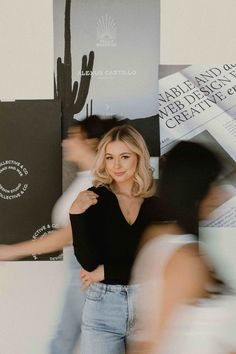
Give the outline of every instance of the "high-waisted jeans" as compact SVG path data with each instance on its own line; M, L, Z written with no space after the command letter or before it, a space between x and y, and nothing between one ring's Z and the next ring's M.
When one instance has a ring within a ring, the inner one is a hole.
M83 312L82 321L82 330L80 350L80 354L124 354L125 352L126 340L131 333L135 322L135 310L134 312L136 294L138 290L139 285L109 285L100 283L96 283L90 285L87 291L86 299Z

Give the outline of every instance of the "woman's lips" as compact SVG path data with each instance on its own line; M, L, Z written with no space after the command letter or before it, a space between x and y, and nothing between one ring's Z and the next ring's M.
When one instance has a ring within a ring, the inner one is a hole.
M125 174L125 172L114 172L114 175L117 176L121 176Z

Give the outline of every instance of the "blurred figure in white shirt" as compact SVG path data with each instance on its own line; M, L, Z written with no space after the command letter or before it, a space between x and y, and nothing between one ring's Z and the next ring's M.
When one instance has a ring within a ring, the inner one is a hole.
M221 165L217 157L211 151L199 144L190 142L179 142L168 154L161 175L158 191L162 201L171 213L174 222L156 225L151 225L144 235L145 240L137 258L133 272L133 283L141 284L140 294L137 300L137 324L134 329L132 341L130 341L129 354L231 354L236 352L236 341L233 334L236 333L236 306L235 296L231 295L218 296L211 293L217 288L208 259L201 252L198 240L198 223L201 218L206 218L212 210L210 204L215 205L215 201L223 201L226 196L216 192L214 185L221 171Z

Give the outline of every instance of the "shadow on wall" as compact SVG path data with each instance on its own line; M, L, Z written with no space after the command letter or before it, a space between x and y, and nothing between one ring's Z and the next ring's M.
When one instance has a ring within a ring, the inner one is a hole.
M190 66L191 65L159 65L159 79L163 78L170 75L180 71Z

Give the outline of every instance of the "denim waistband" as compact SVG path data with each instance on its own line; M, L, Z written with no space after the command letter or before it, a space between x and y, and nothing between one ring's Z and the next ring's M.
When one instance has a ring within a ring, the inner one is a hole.
M126 285L106 284L102 283L98 282L100 283L94 283L90 285L91 288L95 288L105 292L107 291L117 293L124 292L130 292L134 291L139 288L140 288L140 285L138 284Z

